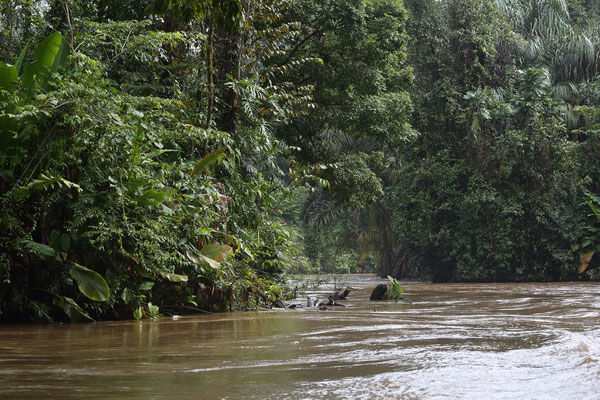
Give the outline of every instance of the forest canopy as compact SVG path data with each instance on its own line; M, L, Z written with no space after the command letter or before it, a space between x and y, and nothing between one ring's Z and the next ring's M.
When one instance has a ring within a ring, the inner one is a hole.
M599 278L600 245L600 0L149 0L0 0L0 321L81 321L154 317L163 314L256 308L290 296L287 275L300 272L373 272L398 279L414 278L437 281L549 281Z

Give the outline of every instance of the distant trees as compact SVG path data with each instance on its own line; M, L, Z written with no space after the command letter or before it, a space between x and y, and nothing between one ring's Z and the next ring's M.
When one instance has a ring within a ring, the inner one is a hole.
M497 281L574 279L577 255L570 247L582 234L584 228L581 188L585 180L597 180L597 172L580 170L584 164L598 166L589 153L582 158L582 149L589 148L586 140L596 141L594 132L577 130L580 108L565 88L574 88L596 73L597 49L579 28L572 25L568 13L569 4L562 1L538 2L534 1L486 2L474 0L450 0L439 2L406 2L413 16L408 29L414 37L410 61L415 68L415 89L411 94L416 110L413 124L422 136L408 154L398 184L399 199L395 214L397 234L413 269L436 280Z
M292 53L302 57L317 56L323 60L323 65L309 64L290 75L293 82L313 82L315 108L311 113L278 130L278 136L292 147L299 163L306 167L316 164L325 166L317 173L328 182L327 186L319 185L305 203L303 217L306 251L313 263L335 271L336 260L346 259L351 253L353 262L364 265L367 259L380 265L383 270L390 270L391 255L396 250L391 233L388 204L390 178L399 165L398 155L414 140L416 133L407 122L413 109L407 90L412 80L412 73L407 61L406 47L408 40L405 26L408 14L401 1L389 0L316 1L303 0L292 3L288 17L302 22L303 29L290 45ZM351 269L360 268L352 264ZM339 258L335 255L347 255Z

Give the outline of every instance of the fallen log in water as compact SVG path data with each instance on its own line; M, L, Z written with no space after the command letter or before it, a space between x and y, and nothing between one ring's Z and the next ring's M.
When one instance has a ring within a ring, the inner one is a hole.
M347 287L346 288L336 291L333 296L333 300L346 300L351 290L351 288Z
M338 302L341 300L346 300L350 292L351 288L347 287L337 291L326 299L319 299L315 296L308 296L306 304L308 308L316 308L320 310L326 310L330 307L342 307L347 308L347 306Z

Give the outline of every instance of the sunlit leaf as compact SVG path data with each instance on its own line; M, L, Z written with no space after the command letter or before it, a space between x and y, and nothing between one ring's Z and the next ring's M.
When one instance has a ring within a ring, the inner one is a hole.
M210 244L205 246L200 250L200 254L201 254L209 258L220 262L227 258L228 255L232 252L232 248L230 246L221 244Z
M207 264L212 268L215 269L219 269L220 267L220 262L217 261L202 254L196 253L194 254L188 251L186 254L188 258L189 259L193 262L198 265L202 265Z
M137 288L141 291L149 290L153 288L154 284L154 282L144 282Z
M168 280L172 282L187 282L188 280L188 276L179 274L176 274L164 272L160 272L160 274Z
M224 157L225 157L224 151L227 149L224 147L210 153L201 159L194 167L193 171L191 172L191 176L195 175L202 172L208 165Z
M151 317L155 318L160 316L159 311L159 307L155 305L154 305L150 302L149 301L148 306L149 312Z
M135 320L141 320L143 316L142 309L143 308L139 307L134 311L133 316Z
M40 87L42 86L50 72L51 67L53 66L61 49L62 41L62 35L58 32L54 32L43 40L36 48L33 55L34 61L26 65L21 78L22 82L23 88L30 91L36 81Z

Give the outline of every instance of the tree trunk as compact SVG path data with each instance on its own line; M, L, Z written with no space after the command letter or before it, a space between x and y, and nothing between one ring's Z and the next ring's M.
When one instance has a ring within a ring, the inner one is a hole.
M240 62L242 38L242 33L238 30L228 34L225 30L219 28L215 30L215 47L216 57L215 61L217 70L215 86L220 90L221 94L219 97L220 112L216 120L218 129L232 134L235 133L237 126L238 96L231 86L225 85L229 82L239 80L241 73Z
M214 107L214 36L214 19L212 15L209 20L208 36L207 45L206 55L207 61L207 73L208 95L208 99L206 121L206 129L210 129L212 123L212 119ZM199 94L197 97L199 98Z

